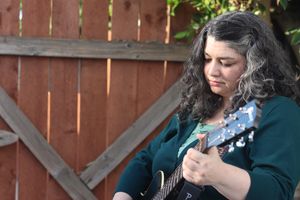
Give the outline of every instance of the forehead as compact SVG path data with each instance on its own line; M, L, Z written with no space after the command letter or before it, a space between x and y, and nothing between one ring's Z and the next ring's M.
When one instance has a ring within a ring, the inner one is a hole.
M224 41L219 41L215 40L215 38L211 36L208 36L206 41L205 46L204 53L210 56L217 57L233 57L231 58L241 57L242 55L240 54L234 49L230 47L228 42Z

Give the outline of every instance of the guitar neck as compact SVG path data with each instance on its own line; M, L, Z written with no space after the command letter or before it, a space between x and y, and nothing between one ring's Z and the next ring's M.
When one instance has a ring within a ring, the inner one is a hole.
M238 110L234 113L229 115L221 124L211 131L206 134L196 145L194 148L201 152L204 152L208 149L213 146L220 146L225 145L231 142L232 146L233 141L240 138L236 143L236 147L243 147L245 144L244 138L242 136L247 132L251 131L251 132L248 136L250 143L253 138L253 134L255 133L251 130L257 127L261 114L261 110L257 107L257 103L254 99ZM170 176L167 180L164 185L155 195L151 200L166 199L173 191L180 183L184 181L182 170L182 162Z

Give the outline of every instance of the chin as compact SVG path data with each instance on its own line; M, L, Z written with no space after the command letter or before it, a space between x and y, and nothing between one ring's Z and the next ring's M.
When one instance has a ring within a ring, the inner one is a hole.
M214 88L211 89L212 93L219 95L223 94L222 93L222 91Z

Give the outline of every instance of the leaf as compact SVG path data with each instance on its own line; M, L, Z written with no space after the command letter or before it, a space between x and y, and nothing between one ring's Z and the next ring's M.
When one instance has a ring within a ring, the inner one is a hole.
M174 39L178 39L178 40L186 38L189 34L187 31L184 31L176 33L174 37L176 38Z
M192 23L192 28L195 30L199 30L200 28L200 24L195 22L196 23Z
M295 33L294 33L291 40L291 44L294 45L300 44L300 31L299 31Z
M258 10L262 10L260 11L265 12L267 10L264 4L258 2Z
M277 0L277 5L279 5L280 4L285 11L288 5L288 0Z
M182 0L167 0L167 4L170 5L171 10L170 13L171 16L175 16L175 12L177 7L182 3Z

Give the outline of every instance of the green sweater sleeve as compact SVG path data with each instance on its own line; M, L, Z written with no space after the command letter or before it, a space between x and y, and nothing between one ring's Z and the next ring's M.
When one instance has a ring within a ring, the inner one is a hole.
M251 180L251 185L247 197L248 200L259 199L270 200L285 199L283 200L293 199L295 189L299 180L300 172L300 120L300 109L295 103L283 97L279 97L279 101L271 101L264 106L262 118L256 133L254 142L249 147L249 151L250 159L252 162L251 168L248 172Z
M134 199L139 199L140 193L145 191L147 187L150 183L152 179L152 164L153 158L159 149L161 144L166 138L171 137L177 133L178 126L178 118L175 114L165 128L157 137L148 144L148 146L136 154L134 158L129 162L122 174L116 188L115 192L124 192L130 195Z

